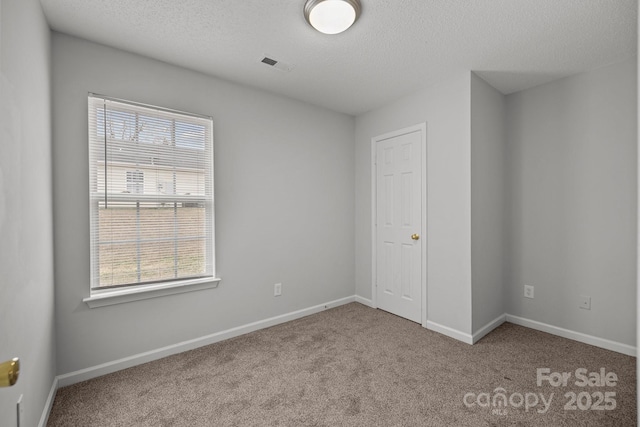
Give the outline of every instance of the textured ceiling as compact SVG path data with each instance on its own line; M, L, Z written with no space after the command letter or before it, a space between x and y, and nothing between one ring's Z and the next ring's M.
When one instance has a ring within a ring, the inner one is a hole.
M51 27L55 30L157 59L350 114L356 115L382 105L421 87L435 84L458 72L474 70L494 87L506 94L628 58L636 54L637 0L362 0L363 13L357 23L345 33L331 36L318 33L307 24L303 16L303 0L40 0ZM291 72L282 72L259 62L265 55L293 66Z

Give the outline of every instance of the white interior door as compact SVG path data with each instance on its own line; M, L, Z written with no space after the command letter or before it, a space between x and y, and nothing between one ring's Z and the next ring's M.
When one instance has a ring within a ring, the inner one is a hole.
M426 262L423 258L424 234L423 224L427 225L423 213L424 200L423 181L426 176L425 172L426 162L422 157L426 155L425 128L418 126L374 139L375 157L375 218L374 279L375 305L379 308L416 322L422 323L423 298L423 275Z

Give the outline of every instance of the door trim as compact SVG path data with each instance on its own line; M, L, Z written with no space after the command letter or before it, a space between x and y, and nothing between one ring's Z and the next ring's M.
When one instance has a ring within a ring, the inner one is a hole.
M422 206L421 237L422 262L421 269L421 286L422 290L421 313L421 323L423 327L427 328L427 270L428 264L427 241L428 235L427 230L427 199L428 195L427 186L427 145L426 136L427 124L425 122L398 130L380 135L371 139L371 230L372 242L371 240L372 257L371 283L372 295L372 307L377 309L377 250L376 246L377 236L377 220L376 216L377 198L377 182L376 147L377 143L392 138L419 131L421 132L422 157L421 162L422 198Z

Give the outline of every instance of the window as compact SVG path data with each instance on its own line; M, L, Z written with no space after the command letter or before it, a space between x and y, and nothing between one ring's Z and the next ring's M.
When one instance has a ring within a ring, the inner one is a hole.
M88 100L90 183L91 290L97 292L113 288L198 282L209 279L215 280L213 169L213 126L210 118L94 95L90 95Z
M127 192L129 193L140 194L144 193L144 173L140 171L127 171Z

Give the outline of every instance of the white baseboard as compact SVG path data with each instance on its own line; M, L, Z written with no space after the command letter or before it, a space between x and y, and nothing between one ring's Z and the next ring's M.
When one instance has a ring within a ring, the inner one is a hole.
M506 321L506 314L502 314L484 326L479 330L473 334L472 339L473 344L477 343L479 340L489 333L502 324Z
M259 321L183 342L131 356L58 376L56 381L59 388L94 378L138 365L197 348L225 340L245 334L311 315L325 310L356 301L355 295L348 297Z
M356 295L355 296L355 302L357 302L371 308L373 307L373 304L371 299L369 299Z
M58 389L58 377L55 377L52 383L52 385L41 416L38 426L41 427L46 427L48 420L54 401L57 389Z
M434 331L463 342L469 344L473 344L473 337L469 334L465 333L449 327L427 320L426 324L426 328L430 330Z
M506 313L506 321L512 323L573 340L588 344L634 357L636 356L636 347L621 343L577 332L532 320L512 315Z
M483 337L506 321L515 324L537 330L598 347L631 356L636 357L636 347L574 331L532 320L508 314L504 314L490 322L472 335L457 330L431 321L427 321L427 329L432 330L468 344L475 344Z

